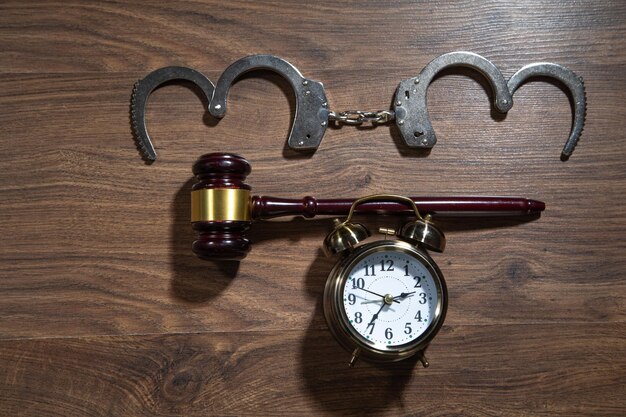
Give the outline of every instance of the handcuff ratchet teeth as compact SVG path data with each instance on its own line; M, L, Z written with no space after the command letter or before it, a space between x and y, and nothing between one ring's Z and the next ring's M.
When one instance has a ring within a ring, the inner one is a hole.
M586 97L583 79L568 68L558 64L541 62L527 65L516 72L508 81L508 87L512 95L525 82L535 77L548 77L559 81L566 86L572 95L574 110L574 114L570 134L562 151L561 159L566 160L573 152L583 129L586 116Z
M148 98L152 91L164 83L174 80L186 80L198 86L206 97L210 114L219 119L225 116L227 109L227 98L230 87L242 74L254 70L270 70L280 75L288 81L293 90L296 101L296 111L287 143L289 147L296 150L314 150L318 148L329 123L351 125L369 123L373 126L395 122L407 147L432 149L437 140L427 109L427 88L438 73L447 68L456 67L466 67L477 71L486 78L494 94L494 105L497 111L507 113L513 105L513 94L525 82L537 77L547 77L557 80L567 87L573 99L573 121L569 137L563 149L561 157L564 161L571 155L582 132L586 113L586 100L583 79L562 65L551 63L535 63L525 66L515 73L507 82L498 68L486 58L471 52L458 51L441 55L433 60L415 77L402 81L397 88L392 110L367 111L353 110L338 112L331 111L322 83L304 77L297 68L284 59L270 55L253 55L242 58L230 65L221 75L216 85L200 72L186 67L167 67L155 70L135 84L131 101L132 126L141 154L149 161L156 161L156 152L145 127L145 110Z
M156 152L148 133L145 122L145 111L149 95L158 87L170 81L177 80L181 80L188 81L200 88L209 103L212 99L214 90L214 85L208 78L198 71L184 67L171 66L158 69L152 72L135 84L131 99L131 117L133 132L140 152L147 161L155 161L157 157Z

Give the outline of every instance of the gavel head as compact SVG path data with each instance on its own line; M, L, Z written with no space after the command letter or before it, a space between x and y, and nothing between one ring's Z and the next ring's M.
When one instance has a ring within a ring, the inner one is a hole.
M198 181L192 186L191 201L191 217L192 227L198 234L198 239L194 241L192 248L194 253L200 258L210 260L240 260L245 258L251 247L251 242L246 236L252 222L250 204L250 186L243 182L252 170L248 161L239 155L226 153L209 153L201 156L193 165L193 172Z

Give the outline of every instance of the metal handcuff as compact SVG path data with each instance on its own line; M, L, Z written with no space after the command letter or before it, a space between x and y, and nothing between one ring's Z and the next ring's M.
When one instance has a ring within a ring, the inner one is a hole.
M296 109L287 145L294 150L314 150L318 148L329 123L352 125L372 124L377 125L395 122L407 146L414 148L431 149L436 143L437 139L429 118L427 107L427 88L438 73L449 67L465 67L476 70L486 78L494 93L494 107L501 113L506 113L512 108L513 102L512 96L519 87L531 78L544 77L555 79L567 87L573 99L573 120L570 133L561 154L561 159L566 160L572 153L582 132L586 113L586 96L582 78L569 69L559 64L543 62L529 64L517 71L507 82L499 69L486 58L471 52L458 51L441 55L433 60L415 77L404 80L398 86L391 110L371 111L352 110L341 112L331 111L322 83L303 77L296 67L284 59L270 55L251 55L238 60L226 69L215 84L203 74L191 68L171 66L155 70L135 84L131 100L131 110L132 126L140 152L149 161L155 161L157 155L145 125L145 110L148 98L152 91L164 83L174 80L186 80L200 88L206 97L210 114L219 119L225 116L227 109L227 98L230 87L243 73L259 69L273 71L286 79L293 89L296 101Z

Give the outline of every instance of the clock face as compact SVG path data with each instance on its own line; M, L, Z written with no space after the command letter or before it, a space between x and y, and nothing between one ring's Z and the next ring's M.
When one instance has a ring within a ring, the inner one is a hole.
M362 258L351 268L343 285L343 309L347 319L354 332L371 344L388 348L410 344L420 338L431 326L435 320L440 293L432 272L419 257L389 247L382 250L371 253Z

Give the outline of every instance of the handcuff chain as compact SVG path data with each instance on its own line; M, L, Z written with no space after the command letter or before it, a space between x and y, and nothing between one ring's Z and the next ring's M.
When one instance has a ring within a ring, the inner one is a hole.
M341 124L357 126L366 123L370 123L373 125L383 124L391 122L395 120L395 111L383 110L375 111L347 110L349 111L338 112L330 111L328 115L329 121L333 121L337 124Z

